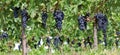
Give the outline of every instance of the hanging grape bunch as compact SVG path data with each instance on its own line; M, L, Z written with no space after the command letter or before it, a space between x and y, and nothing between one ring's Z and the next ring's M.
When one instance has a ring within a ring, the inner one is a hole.
M59 10L55 10L53 14L54 17L56 22L56 27L60 32L62 28L62 21L64 18L64 14L61 10L57 9Z
M55 48L58 48L59 50L59 46L62 44L63 40L59 37L61 36L56 36L54 39L53 43Z
M26 9L24 9L21 11L22 21L22 25L24 28L28 25L26 23L29 17L27 12Z
M78 25L80 30L85 30L87 27L87 18L88 18L90 14L88 13L87 12L85 16L82 16L82 15L78 17Z
M95 15L96 20L97 22L97 26L98 30L102 30L103 33L105 33L107 28L108 21L106 15L102 14L103 13L99 13Z
M8 34L6 33L2 33L3 38L8 38Z
M78 19L79 29L81 30L85 30L87 27L87 22L85 20L84 16L79 16Z
M14 7L12 8L14 15L14 16L16 19L19 15L20 7Z
M8 33L3 32L0 36L0 39L4 38L8 38Z
M119 36L120 34L119 30L118 32L117 30L116 35Z
M50 36L46 38L46 43L49 48L51 43L52 38Z
M108 19L107 19L106 15L105 15L101 13L97 13L95 16L97 24L97 28L98 30L102 30L104 38L105 46L107 46L107 39L106 41L107 38L106 31L108 23Z
M41 13L42 17L42 25L45 29L46 27L46 23L48 16L46 11L42 11L42 15Z

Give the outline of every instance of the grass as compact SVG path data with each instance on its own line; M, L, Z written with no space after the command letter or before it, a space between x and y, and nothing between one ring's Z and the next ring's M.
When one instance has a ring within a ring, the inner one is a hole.
M114 47L110 48L106 48L102 47L102 46L97 49L98 50L88 48L84 48L78 47L76 48L65 46L60 48L62 49L58 51L57 49L54 53L51 53L51 52L47 50L42 47L38 49L33 49L27 53L29 54L27 55L120 55L120 48L116 48ZM8 52L0 52L0 55L21 55L22 54L21 51L12 51Z

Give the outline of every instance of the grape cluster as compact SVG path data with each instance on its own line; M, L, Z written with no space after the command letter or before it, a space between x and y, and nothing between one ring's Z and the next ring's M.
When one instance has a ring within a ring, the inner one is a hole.
M50 48L51 41L52 40L48 37L47 36L46 43Z
M118 37L120 34L120 32L117 31L116 34Z
M3 38L8 38L8 34L6 33L2 33Z
M78 19L78 23L80 31L81 30L85 30L87 27L87 23L84 16L79 16Z
M12 8L14 15L14 16L16 19L19 15L20 7L14 7Z
M28 25L26 23L29 17L28 14L29 13L25 10L27 9L23 9L21 12L22 20L22 25L24 28Z
M54 17L56 22L56 26L59 31L61 31L62 27L62 21L64 18L64 13L60 10L55 10L53 14Z
M60 37L56 36L54 39L53 43L56 49L57 47L59 50L59 45L61 45L63 41Z
M107 28L108 21L106 15L102 14L103 13L99 13L95 15L96 20L97 22L97 26L98 30L102 30L103 33L105 33Z
M8 38L8 34L4 32L0 35L0 39L4 38Z
M102 30L104 38L105 46L107 46L107 39L106 41L107 38L106 31L108 23L108 19L107 19L106 15L105 15L101 13L97 13L95 16L97 24L97 26L98 30Z
M79 29L81 30L85 30L87 27L87 19L90 15L90 13L86 13L85 16L82 16L82 15L78 17L78 21Z
M42 19L42 25L45 29L46 27L46 23L48 16L46 11L43 11L41 15Z

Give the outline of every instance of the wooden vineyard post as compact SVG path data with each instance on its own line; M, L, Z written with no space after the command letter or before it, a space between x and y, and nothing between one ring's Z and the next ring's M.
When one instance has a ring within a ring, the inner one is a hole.
M22 24L22 55L27 55L27 49L26 42L25 29Z
M95 19L93 24L94 30L93 28L94 38L94 48L97 49L98 48L98 44L97 35L97 28L96 19L94 18Z

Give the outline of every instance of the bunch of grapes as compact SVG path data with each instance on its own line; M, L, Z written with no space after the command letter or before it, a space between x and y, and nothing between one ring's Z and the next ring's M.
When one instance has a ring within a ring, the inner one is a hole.
M0 39L4 38L8 38L8 34L4 32L0 35Z
M87 27L87 23L84 16L79 16L78 19L79 29L81 30L85 30Z
M27 9L23 9L21 12L22 20L22 25L24 28L28 25L26 23L29 17L28 14L29 13L25 10Z
M19 15L20 7L14 7L12 8L14 15L14 16L16 19Z
M46 43L50 48L51 41L52 40L48 37L47 36Z
M8 38L8 34L6 33L2 33L3 38Z
M41 15L42 17L42 25L45 29L46 27L46 23L48 16L46 11L43 11Z
M117 30L116 35L119 36L120 34L119 30L118 32Z
M60 10L55 10L53 14L54 17L56 22L56 26L59 31L61 31L62 27L62 21L64 18L64 13Z
M56 36L54 39L53 43L56 49L57 47L59 50L59 45L61 45L63 41L59 36Z
M87 27L87 19L90 15L90 13L86 13L85 16L82 16L82 15L78 17L78 21L79 29L81 30L85 30Z
M106 31L108 23L108 19L107 19L106 15L105 15L101 13L97 13L95 16L97 24L97 26L98 30L102 30L104 38L105 46L107 46L107 44L106 37L107 39Z
M108 21L106 15L102 14L103 13L99 13L95 15L96 20L97 22L97 26L98 30L102 30L103 33L105 33L107 28Z

